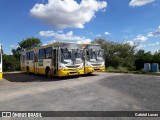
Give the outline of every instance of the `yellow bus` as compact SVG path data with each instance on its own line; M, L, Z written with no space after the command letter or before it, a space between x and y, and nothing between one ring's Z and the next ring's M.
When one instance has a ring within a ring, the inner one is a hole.
M105 71L105 62L104 55L104 51L99 44L82 44L81 46L83 47L85 56L84 64L85 68L84 73L86 74L90 74L95 71Z
M2 64L2 45L0 45L0 79L1 81L3 77Z
M44 74L48 76L49 77L53 76L57 76L59 77L64 76L79 75L84 74L84 67L83 54L83 50L81 46L77 44L73 43L61 43L57 42L52 44L47 45L32 49L33 50L28 50L21 53L21 61L20 59L21 70L27 72L27 73Z

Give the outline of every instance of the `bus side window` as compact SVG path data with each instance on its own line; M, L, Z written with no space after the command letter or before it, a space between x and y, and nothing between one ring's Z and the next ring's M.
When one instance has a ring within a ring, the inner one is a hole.
M33 60L34 54L34 52L32 50L31 52L27 52L26 55L26 60Z
M34 53L35 52L31 51L29 57L30 55L29 60L33 60L34 56Z
M39 59L45 59L45 49L43 48L44 49L40 49L39 52Z
M26 55L26 60L29 60L29 52L27 52Z
M46 59L48 59L52 58L52 47L48 47L50 48L46 48Z

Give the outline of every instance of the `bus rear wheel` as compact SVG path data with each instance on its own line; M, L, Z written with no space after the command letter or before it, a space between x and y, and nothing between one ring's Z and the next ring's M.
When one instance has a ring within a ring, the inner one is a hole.
M46 74L48 78L49 78L53 77L51 75L51 71L49 67L46 71Z
M29 74L30 73L29 68L28 66L26 69L27 74Z

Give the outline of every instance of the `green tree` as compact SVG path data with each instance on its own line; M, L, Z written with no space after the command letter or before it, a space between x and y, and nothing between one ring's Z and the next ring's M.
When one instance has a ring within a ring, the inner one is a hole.
M17 60L13 55L9 55L3 54L3 71L5 71L5 72L19 70L20 68L20 64L18 60L17 62Z
M134 70L135 69L134 60L134 54L136 50L137 45L135 44L136 45L131 45L127 43L121 43L109 41L107 41L103 38L98 38L93 41L93 43L97 43L100 44L105 51L106 55L105 53L105 60L106 66L111 66L115 68L121 67L125 67L130 70Z
M42 43L40 39L38 38L30 37L32 38L29 38L25 39L18 43L19 45L20 46L15 49L12 49L12 51L13 55L3 55L3 67L4 71L9 71L20 70L20 52L23 52L21 51L32 49L32 48L41 46Z
M160 51L156 52L153 56L152 63L158 63L159 65L159 69L160 67Z
M20 52L22 51L20 47L19 47L15 49L12 49L12 53L15 58L19 61L20 57Z
M22 51L23 50L27 50L37 47L41 46L42 44L41 40L38 38L30 37L32 38L26 38L28 39L22 40L22 41L18 43Z
M150 51L148 52L143 51L145 50L140 50L136 52L135 57L135 62L136 70L140 70L144 67L144 63L152 63L153 59L153 56Z
M23 50L28 50L33 48L41 46L42 44L41 40L38 38L30 37L32 38L28 38L24 40L23 40L17 44L19 44L19 47L15 48L17 49L12 49L12 52L14 56L15 56L18 61L20 57L20 52L25 51Z

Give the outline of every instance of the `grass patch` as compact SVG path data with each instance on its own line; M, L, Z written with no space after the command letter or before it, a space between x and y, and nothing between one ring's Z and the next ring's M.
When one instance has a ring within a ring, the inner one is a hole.
M153 75L160 76L160 72L157 73L153 72L145 72L144 70L136 71L130 71L125 67L119 67L115 68L110 66L111 67L106 68L106 72L115 73L125 73L138 74L151 75Z
M109 66L106 70L106 72L108 72L121 73L128 73L130 71L125 67L119 67L115 68L110 66L110 68Z

